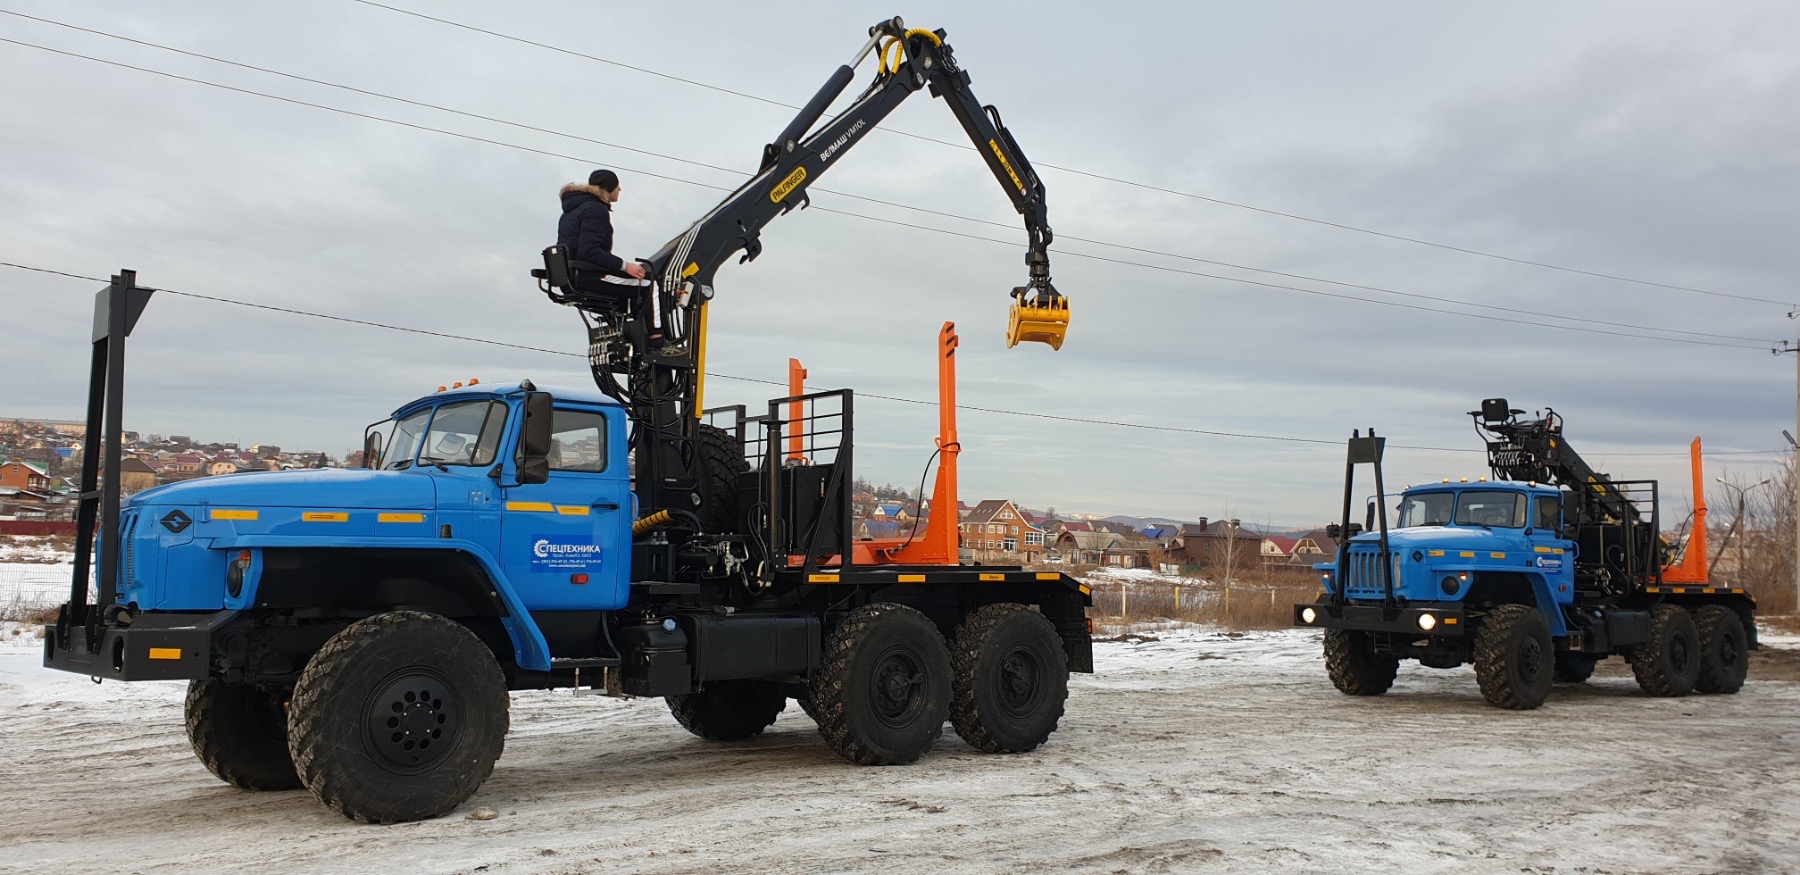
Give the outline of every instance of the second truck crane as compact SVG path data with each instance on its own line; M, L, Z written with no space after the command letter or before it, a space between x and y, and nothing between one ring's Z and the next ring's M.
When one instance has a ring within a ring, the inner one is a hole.
M1391 689L1401 659L1444 668L1473 663L1481 691L1493 705L1511 709L1534 709L1546 700L1553 681L1585 682L1599 661L1617 654L1629 662L1640 688L1654 696L1737 693L1745 680L1750 650L1755 648L1754 599L1741 587L1715 585L1706 578L1704 508L1699 439L1691 447L1697 517L1684 556L1676 563L1659 531L1658 486L1655 480L1616 480L1596 470L1569 445L1554 409L1532 419L1497 397L1470 414L1484 436L1492 477L1409 486L1400 496L1399 520L1389 529L1380 465L1386 440L1371 434L1349 439L1342 522L1331 527L1340 544L1337 562L1321 566L1325 591L1316 602L1295 606L1295 624L1324 629L1328 675L1348 695L1379 695ZM1355 468L1361 463L1373 466L1376 493L1364 522L1351 523Z

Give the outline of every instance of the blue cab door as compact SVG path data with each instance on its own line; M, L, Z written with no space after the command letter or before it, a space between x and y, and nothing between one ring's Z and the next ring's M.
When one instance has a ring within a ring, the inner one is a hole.
M588 610L621 608L628 599L631 508L629 473L625 464L623 414L621 410L558 406L554 410L548 482L502 489L501 566L528 608L534 610Z
M1542 574L1553 599L1559 604L1570 604L1574 597L1573 586L1574 543L1560 537L1561 519L1561 497L1535 492L1530 497L1530 525L1527 537L1527 548L1531 550L1530 563L1535 571Z

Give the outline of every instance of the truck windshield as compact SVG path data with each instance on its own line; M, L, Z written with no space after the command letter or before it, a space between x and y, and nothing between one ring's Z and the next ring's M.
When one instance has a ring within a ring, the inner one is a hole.
M383 460L382 468L386 470L399 470L411 467L418 448L420 438L428 422L432 412L431 408L426 408L408 415L395 423Z
M1483 526L1493 528L1523 528L1526 522L1526 500L1523 494L1507 492L1471 492L1463 492L1457 510L1455 521L1458 526Z
M492 464L496 457L507 410L505 405L497 401L474 400L447 404L439 407L429 426L429 431L423 443L419 463L465 466L483 466Z
M1409 494L1403 497L1396 528L1448 525L1451 519L1455 496L1454 492L1432 492L1426 493Z

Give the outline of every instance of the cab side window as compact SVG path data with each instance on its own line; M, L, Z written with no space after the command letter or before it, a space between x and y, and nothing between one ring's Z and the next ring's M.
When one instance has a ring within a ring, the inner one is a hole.
M1560 512L1561 506L1559 498L1552 496L1537 496L1535 499L1533 528L1556 533L1560 528Z
M559 471L602 472L607 469L607 429L604 415L596 412L555 409L553 416L553 431L549 456L550 469Z

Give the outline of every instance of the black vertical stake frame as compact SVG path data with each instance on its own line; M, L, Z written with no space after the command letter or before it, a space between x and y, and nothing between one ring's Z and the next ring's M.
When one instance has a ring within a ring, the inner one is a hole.
M1395 606L1393 567L1389 546L1385 491L1381 463L1385 447L1385 438L1377 437L1372 427L1366 437L1355 431L1348 442L1345 485L1341 527L1343 538L1339 546L1336 577L1337 586L1333 596L1333 606L1342 607L1347 598L1347 568L1350 537L1350 516L1353 499L1355 467L1359 464L1370 464L1373 468L1376 489L1379 526L1379 552L1377 559L1384 579L1384 611L1392 611Z
M69 602L58 621L58 645L67 646L70 629L77 624L86 626L86 644L91 653L99 648L99 629L107 608L114 602L118 580L119 510L122 498L119 472L122 462L122 412L126 340L154 291L136 286L136 271L126 269L113 276L109 285L96 294L94 315L87 418L77 517L76 553ZM94 604L86 602L97 519L101 526Z

